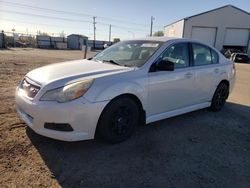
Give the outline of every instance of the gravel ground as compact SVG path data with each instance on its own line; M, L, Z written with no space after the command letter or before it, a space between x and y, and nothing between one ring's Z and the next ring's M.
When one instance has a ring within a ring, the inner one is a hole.
M235 88L223 110L215 113L205 109L161 121L144 126L139 126L132 138L122 143L113 145L107 144L100 140L94 140L68 143L54 140L37 135L24 124L18 117L15 111L14 100L14 90L21 78L31 69L50 63L82 58L84 54L80 51L69 51L26 49L17 49L13 49L0 51L0 182L0 187L105 187L199 187L250 187L250 64L237 64L237 79Z

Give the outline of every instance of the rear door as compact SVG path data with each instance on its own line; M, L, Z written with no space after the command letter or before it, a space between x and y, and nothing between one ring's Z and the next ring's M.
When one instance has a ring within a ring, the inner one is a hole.
M200 103L210 101L217 85L217 81L219 77L221 70L222 66L219 66L218 54L214 50L207 46L200 44L196 43L192 43L193 58L193 62L195 78L195 90L197 99L196 103Z

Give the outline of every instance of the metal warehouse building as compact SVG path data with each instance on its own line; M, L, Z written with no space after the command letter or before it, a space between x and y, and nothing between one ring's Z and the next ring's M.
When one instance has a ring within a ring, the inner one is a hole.
M68 48L76 50L78 50L82 49L82 46L86 45L88 40L88 37L83 35L76 34L72 34L67 37L68 43Z
M37 47L40 48L48 48L63 49L67 49L67 42L66 38L62 37L58 37L44 36L39 35L36 37L37 43Z
M177 37L190 38L197 39L212 45L216 47L218 50L222 50L224 48L237 48L241 50L250 54L250 13L231 5L227 5L222 7L186 18L180 20L166 26L165 25L164 32L165 36L173 37Z

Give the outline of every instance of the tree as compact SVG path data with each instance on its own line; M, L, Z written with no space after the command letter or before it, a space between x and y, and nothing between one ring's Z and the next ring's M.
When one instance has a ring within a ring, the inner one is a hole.
M153 36L164 36L164 35L163 31L158 31L154 33Z
M61 37L65 37L66 33L65 35L64 31L60 32L59 33L60 38Z
M49 34L45 32L38 31L37 35L42 36L49 36Z
M113 41L115 43L120 42L120 38L114 38Z

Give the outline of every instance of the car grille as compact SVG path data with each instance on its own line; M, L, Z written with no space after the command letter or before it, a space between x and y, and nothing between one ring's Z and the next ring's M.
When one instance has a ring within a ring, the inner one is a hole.
M40 86L34 84L29 81L28 79L24 78L22 82L21 83L20 88L24 90L27 96L31 98L34 98L40 89Z

